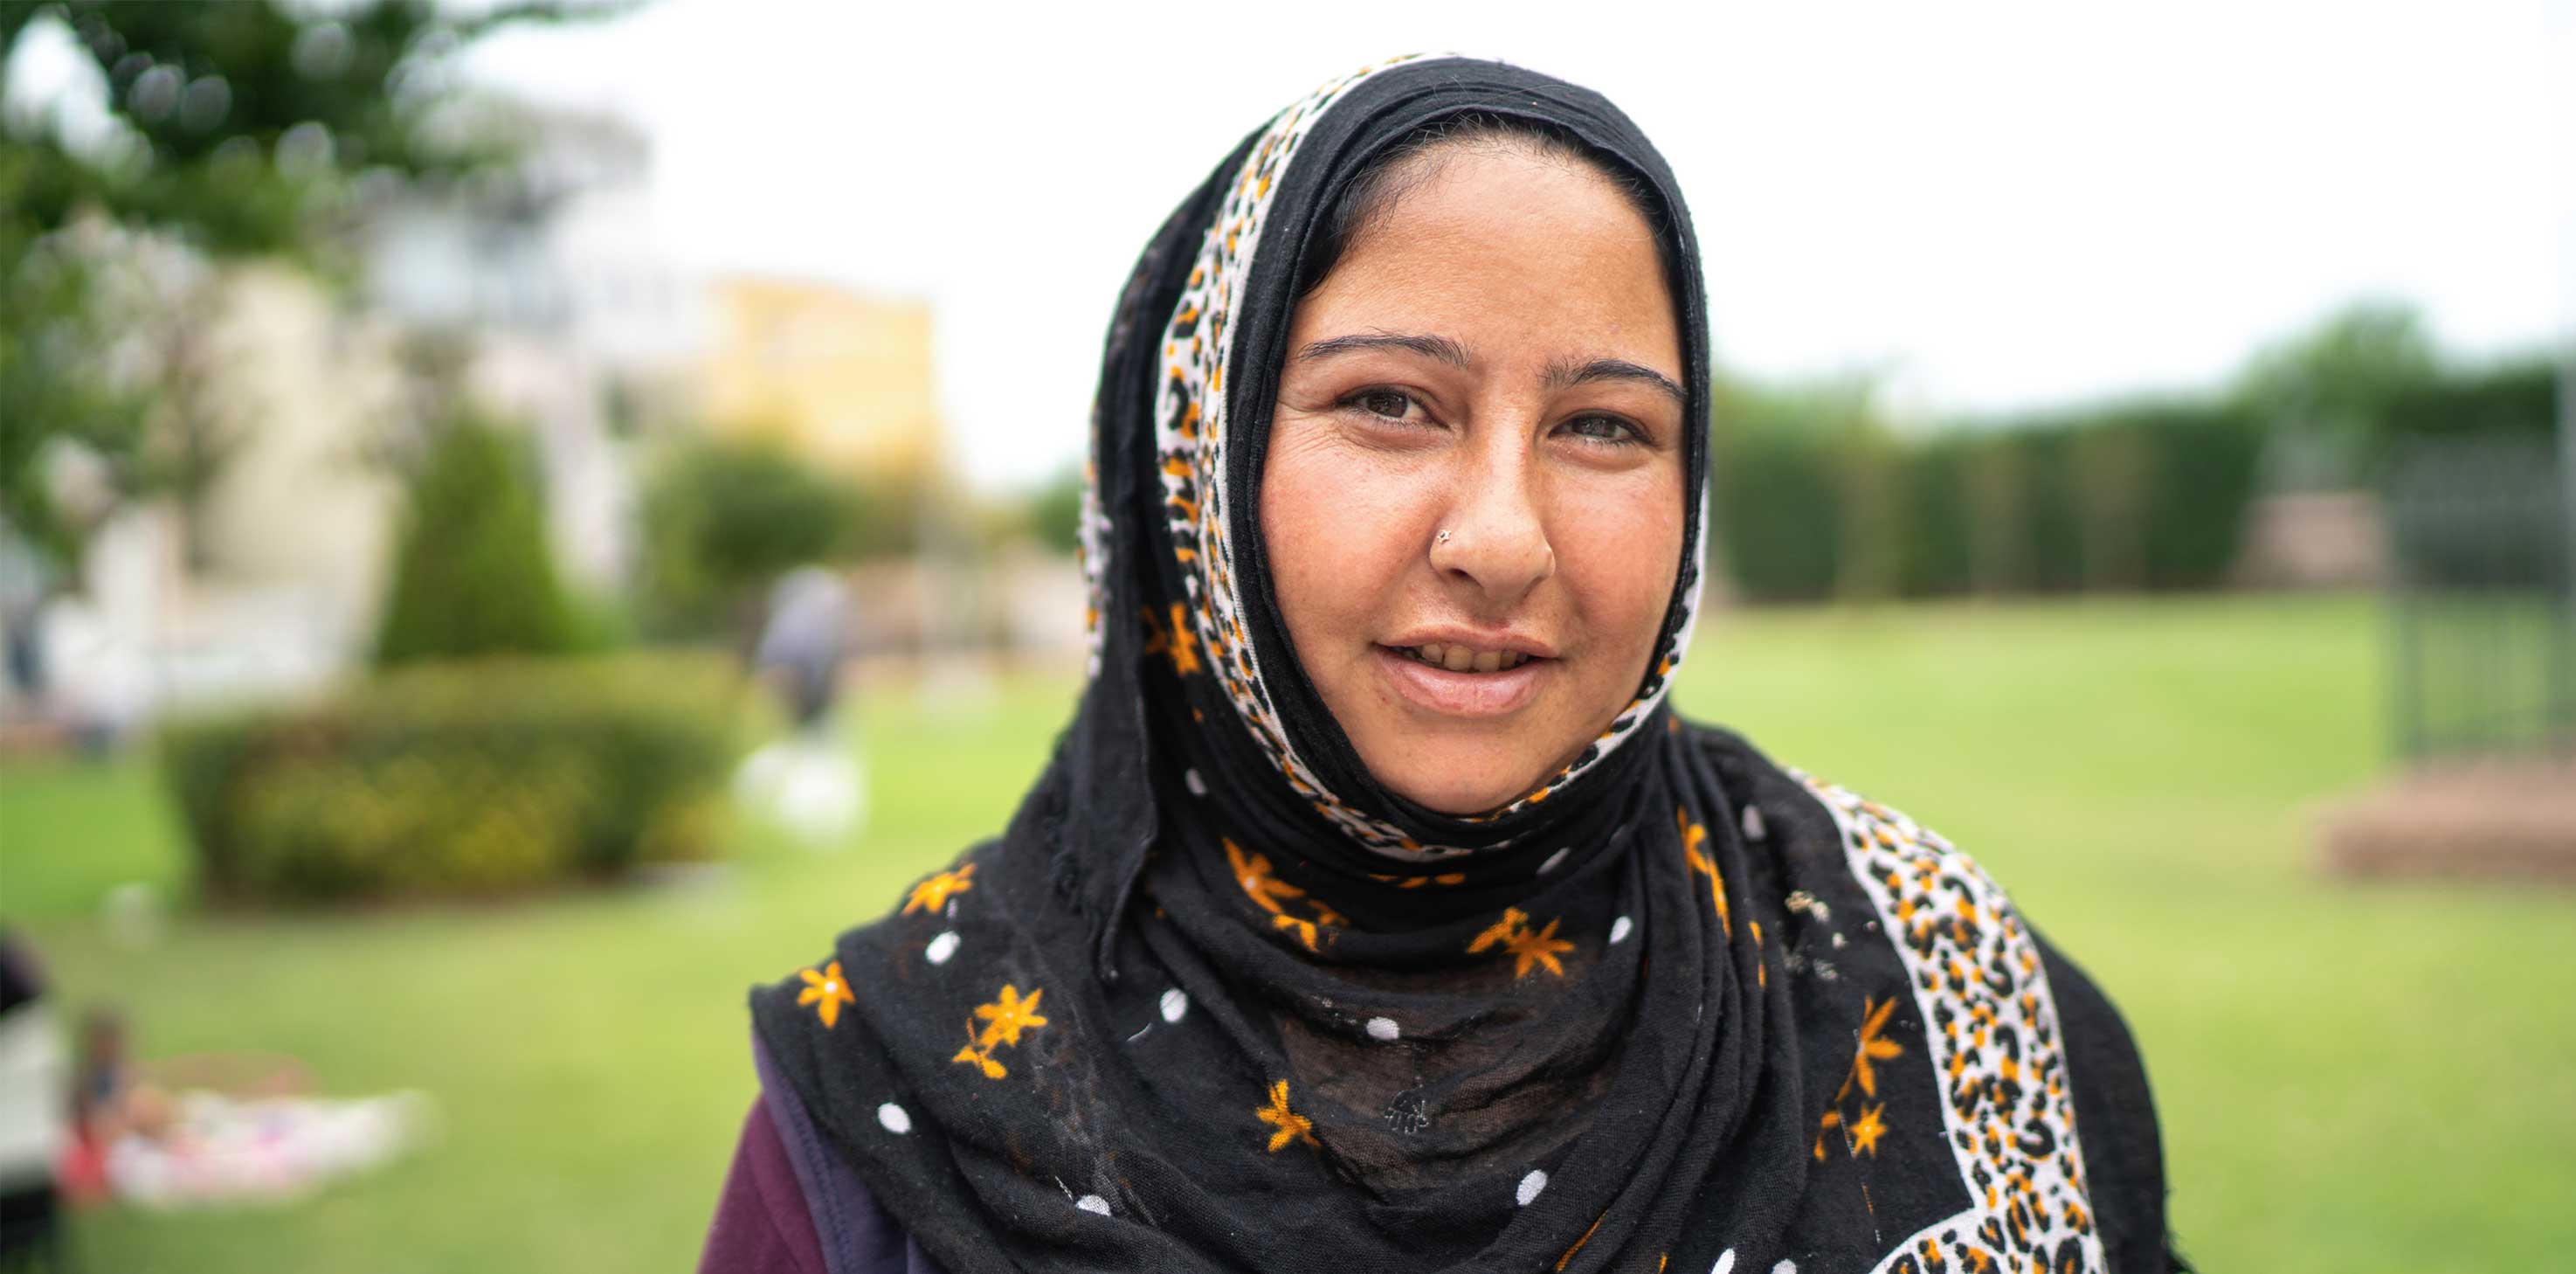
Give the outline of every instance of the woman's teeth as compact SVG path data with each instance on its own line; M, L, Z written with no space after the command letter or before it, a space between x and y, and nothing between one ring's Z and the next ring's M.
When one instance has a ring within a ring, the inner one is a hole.
M1531 656L1513 651L1480 650L1457 644L1427 643L1418 647L1398 648L1405 654L1421 662L1455 672L1493 672L1515 668L1526 662Z

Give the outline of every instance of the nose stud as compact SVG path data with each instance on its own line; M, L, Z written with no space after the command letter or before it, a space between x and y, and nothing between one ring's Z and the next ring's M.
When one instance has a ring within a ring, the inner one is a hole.
M1445 529L1440 529L1435 536L1435 544L1446 544L1452 537L1452 531Z

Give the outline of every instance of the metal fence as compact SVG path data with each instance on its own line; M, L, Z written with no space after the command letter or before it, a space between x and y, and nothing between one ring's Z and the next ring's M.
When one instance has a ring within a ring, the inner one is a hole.
M2551 439L2541 436L2461 439L2416 444L2394 457L2385 506L2392 551L2392 716L2397 750L2406 760L2576 751L2576 562L2571 562L2569 497Z

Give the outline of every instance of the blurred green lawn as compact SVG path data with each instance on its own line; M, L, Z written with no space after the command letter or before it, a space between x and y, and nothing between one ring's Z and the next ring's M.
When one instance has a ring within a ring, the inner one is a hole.
M2176 1226L2188 1253L2210 1271L2523 1270L2561 1263L2576 1232L2576 897L2512 888L2330 885L2308 870L2313 802L2366 781L2382 765L2377 614L2361 599L2222 599L1718 614L1705 626L1680 699L1691 715L1741 727L1774 756L1908 810L1987 862L2034 920L2108 988L2138 1033L2161 1104ZM479 908L399 909L363 915L181 915L164 945L139 953L107 943L93 914L101 891L120 880L185 880L171 816L145 763L20 765L0 774L0 913L29 924L72 1004L111 999L131 1011L145 1054L252 1048L300 1055L336 1093L425 1088L445 1110L440 1142L385 1172L282 1210L178 1216L95 1214L76 1233L88 1270L637 1270L691 1268L743 1109L752 1096L742 991L817 956L839 927L880 914L909 879L1000 824L1070 708L1069 678L1008 681L992 703L943 718L892 691L863 704L874 808L867 843L844 855L810 856L750 830L739 868L715 885L627 890Z

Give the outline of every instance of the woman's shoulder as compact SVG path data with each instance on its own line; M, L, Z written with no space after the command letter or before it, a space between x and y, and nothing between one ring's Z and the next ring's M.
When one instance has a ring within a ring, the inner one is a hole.
M752 1050L762 1092L747 1114L702 1252L700 1271L752 1271L767 1274L935 1274L938 1268L877 1200L846 1161L835 1152L756 1036Z
M1912 964L1940 965L1964 957L1971 968L2007 956L2016 976L2044 984L2063 981L2088 1006L2110 1007L2097 987L2032 928L2003 886L1971 853L1905 812L1836 783L1768 759L1739 734L1715 727L1692 727L1699 744L1718 769L1739 812L1747 848L1788 894L1829 881L1865 896L1868 908Z
M1801 769L1775 761L1739 733L1719 726L1694 724L1684 727L1704 758L1713 765L1737 810L1744 839L1791 876L1808 876L1818 870L1847 871L1890 911L1938 886L1976 895L1989 914L2009 915L2010 908L2001 886L1971 854L1903 811Z
M799 962L752 984L747 996L754 1032L765 1047L770 1064L800 1091L812 1091L850 1063L852 1041L910 1038L916 1023L949 1013L947 994L961 976L1030 985L1026 969L1060 953L1047 946L1057 929L1030 919L1048 910L1044 898L1051 886L1040 863L1018 858L1007 841L997 838L972 845L944 864L924 867L886 884L870 918L843 929Z
M699 1268L702 1274L753 1270L763 1274L823 1274L826 1269L811 1205L802 1188L790 1151L766 1102L756 1100L747 1114L704 1243Z
M1828 897L1861 907L1866 929L1884 933L1921 1005L1923 1017L1978 1022L2014 1038L2008 1051L2021 1060L2062 1049L2075 1127L2080 1127L2088 1188L2114 1270L2173 1268L2165 1228L2164 1181L2159 1132L2142 1059L2127 1024L2099 986L2027 921L2000 883L1969 853L1904 812L1832 782L1771 761L1734 731L1694 726L1695 740L1716 768L1740 813L1748 854L1788 899L1787 907L1814 917ZM1978 1059L1963 1049L1941 1071L1953 1086L1984 1082Z
M1009 912L1009 904L995 904L990 897L1008 885L997 859L1002 847L998 839L974 843L943 863L916 869L872 897L862 897L854 910L865 917L843 927L824 944L825 958L768 986L795 995L814 982L807 974L825 972L828 962L881 959L901 947L938 965L946 956L936 937L973 923L979 913Z

